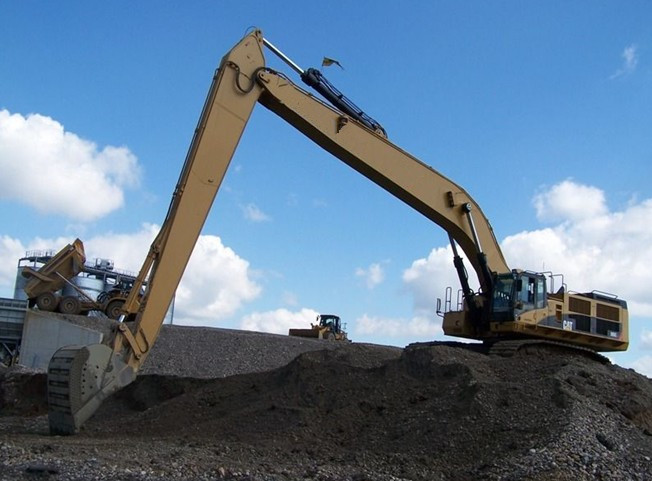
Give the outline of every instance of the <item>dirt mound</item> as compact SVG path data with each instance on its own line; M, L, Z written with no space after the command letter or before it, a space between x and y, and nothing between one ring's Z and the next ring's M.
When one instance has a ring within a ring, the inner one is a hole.
M68 474L79 473L88 455L97 460L101 479L118 479L129 469L130 479L234 479L264 481L303 479L324 481L433 479L460 480L490 479L517 480L649 479L652 475L652 381L629 370L600 363L581 355L540 349L506 358L491 356L474 347L453 342L410 346L402 351L376 346L349 344L333 349L305 352L286 365L264 372L251 372L218 379L198 379L159 375L145 375L106 403L78 436L67 438L38 437L47 428L44 421L21 429L32 436L19 447L40 461L63 460ZM17 434L3 430L0 439L0 459L18 475ZM94 447L91 454L78 451L80 444Z
M46 377L45 373L36 372L20 368L10 368L2 367L0 370L0 414L5 415L34 416L47 413L46 392Z
M284 367L268 373L243 375L208 382L165 402L124 418L117 424L110 417L100 418L90 427L97 432L162 437L171 436L204 441L210 440L249 445L283 454L275 461L290 469L301 459L321 464L354 465L362 460L376 472L415 479L428 479L424 473L437 473L447 479L472 479L502 474L512 462L519 466L518 477L532 475L533 463L526 459L544 451L547 458L536 463L538 471L561 476L563 461L586 458L590 468L606 476L614 474L614 466L645 464L652 453L652 383L633 372L600 364L579 355L561 354L518 355L509 359L491 357L460 346L442 344L406 349L401 357L373 356L373 348L351 345L344 349L305 353ZM642 455L630 446L641 448Z

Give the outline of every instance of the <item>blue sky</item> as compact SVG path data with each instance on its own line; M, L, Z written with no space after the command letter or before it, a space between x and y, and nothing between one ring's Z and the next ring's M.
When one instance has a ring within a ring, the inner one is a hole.
M78 236L85 242L88 257L110 257L121 267L137 271L167 207L214 71L222 55L254 25L303 68L319 67L323 56L337 58L343 66L323 70L332 82L385 127L392 141L463 186L483 206L511 267L561 272L570 289L611 291L630 302L631 350L612 359L652 376L652 271L652 67L652 6L647 2L332 2L138 2L1 2L0 9L0 296L12 296L16 261L27 249L59 247ZM433 307L447 285L457 286L445 232L321 150L262 107L255 109L177 295L177 322L284 332L291 326L309 322L318 311L341 314L353 340L400 345L443 337ZM268 53L268 66L294 74Z

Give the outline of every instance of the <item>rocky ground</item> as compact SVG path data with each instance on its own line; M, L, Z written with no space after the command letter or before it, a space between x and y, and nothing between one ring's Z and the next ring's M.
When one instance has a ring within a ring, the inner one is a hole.
M45 374L10 368L0 374L0 479L5 480L178 480L321 481L482 480L652 480L652 381L632 371L569 352L530 348L510 358L490 356L477 347L455 343L415 344L404 349L355 343L338 343L217 329L166 327L137 382L107 401L77 436L53 437L48 434L45 400Z

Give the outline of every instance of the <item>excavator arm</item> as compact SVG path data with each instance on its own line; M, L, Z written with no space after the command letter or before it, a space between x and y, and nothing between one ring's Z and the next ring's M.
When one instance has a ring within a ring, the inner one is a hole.
M48 398L50 431L54 434L73 434L95 412L105 398L132 382L149 353L157 337L166 313L223 178L261 89L255 81L255 73L264 66L262 36L258 31L241 40L222 60L213 80L165 219L124 305L125 315L112 336L105 343L88 346L68 346L60 349L53 356L48 367ZM143 297L138 298L146 278L148 282Z

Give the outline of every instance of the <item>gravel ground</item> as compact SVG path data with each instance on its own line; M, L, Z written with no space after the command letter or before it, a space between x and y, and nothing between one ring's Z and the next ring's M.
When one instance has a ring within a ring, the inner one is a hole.
M352 343L337 343L237 331L166 326L138 381L107 401L77 436L55 437L47 435L44 374L13 368L0 373L0 479L105 480L187 480L312 481L491 480L652 480L652 381L634 372L563 351L529 350L509 358L493 357L461 343L438 343L409 346L405 349Z

